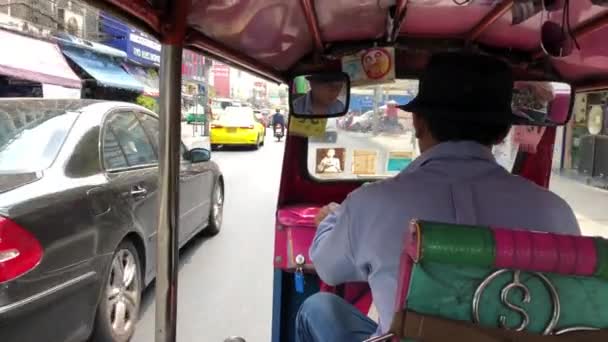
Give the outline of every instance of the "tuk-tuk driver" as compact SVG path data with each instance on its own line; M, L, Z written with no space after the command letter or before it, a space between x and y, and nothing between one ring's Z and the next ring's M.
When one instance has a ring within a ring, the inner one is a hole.
M310 85L310 89L307 94L293 101L293 107L294 113L301 114L307 114L312 115L314 114L323 115L343 113L345 109L345 105L338 98L342 92L344 85L344 79L334 74L317 74L306 77Z
M501 142L509 132L513 118L511 107L513 80L510 66L490 57L449 53L436 55L432 57L419 84L419 94L412 102L399 108L413 113L413 124L422 154L397 176L362 187L351 193L341 205L330 204L322 209L317 218L318 228L310 250L311 259L320 278L330 286L347 282L366 281L371 287L374 304L379 314L378 324L340 297L329 293L318 293L306 299L300 308L296 320L296 341L361 341L375 334L385 333L390 328L398 279L399 258L408 224L414 218L450 223L526 228L564 234L580 234L579 227L573 211L563 199L523 178L512 174L496 163L490 147Z

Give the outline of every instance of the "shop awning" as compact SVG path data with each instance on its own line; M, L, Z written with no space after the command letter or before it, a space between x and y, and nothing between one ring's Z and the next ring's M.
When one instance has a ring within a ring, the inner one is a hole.
M155 97L159 97L159 76L157 71L153 68L148 68L130 63L124 63L123 66L128 72L130 74L141 83L143 84L144 88L144 95Z
M0 75L4 75L25 80L61 86L69 88L81 88L81 81L69 66L63 56L58 46L52 43L3 30L0 30L0 41L2 41L4 48L4 53L0 53Z
M68 46L63 46L62 50L64 54L81 68L94 79L99 84L107 87L111 87L140 92L143 92L144 88L143 84L138 81L131 75L125 71L119 63L112 57L97 53L90 50L77 48Z

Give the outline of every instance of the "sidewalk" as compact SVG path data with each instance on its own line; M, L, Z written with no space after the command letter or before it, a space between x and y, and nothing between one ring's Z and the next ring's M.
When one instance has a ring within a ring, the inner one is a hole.
M210 150L210 142L208 136L201 136L201 131L202 127L198 127L198 130L195 132L193 132L193 126L182 122L181 134L182 140L188 149L197 148L205 148Z
M572 208L579 222L583 235L608 237L608 191L590 186L561 175L554 173L551 176L550 189L567 201Z

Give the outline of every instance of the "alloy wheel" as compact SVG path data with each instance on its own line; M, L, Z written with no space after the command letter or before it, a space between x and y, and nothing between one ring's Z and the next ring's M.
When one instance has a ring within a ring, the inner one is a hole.
M221 227L222 222L223 218L223 203L224 199L223 192L221 185L217 183L214 190L213 201L213 206L212 211L214 223L215 227Z
M107 285L106 299L108 302L107 309L113 335L121 341L126 341L131 335L135 328L138 318L141 288L139 272L140 272L136 257L129 249L121 249L114 255L111 266L110 274Z

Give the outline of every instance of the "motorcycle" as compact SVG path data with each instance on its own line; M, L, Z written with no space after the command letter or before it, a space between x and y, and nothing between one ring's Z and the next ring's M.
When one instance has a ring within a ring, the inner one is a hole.
M274 127L274 137L280 142L284 135L284 129L283 125L279 124L276 124Z

